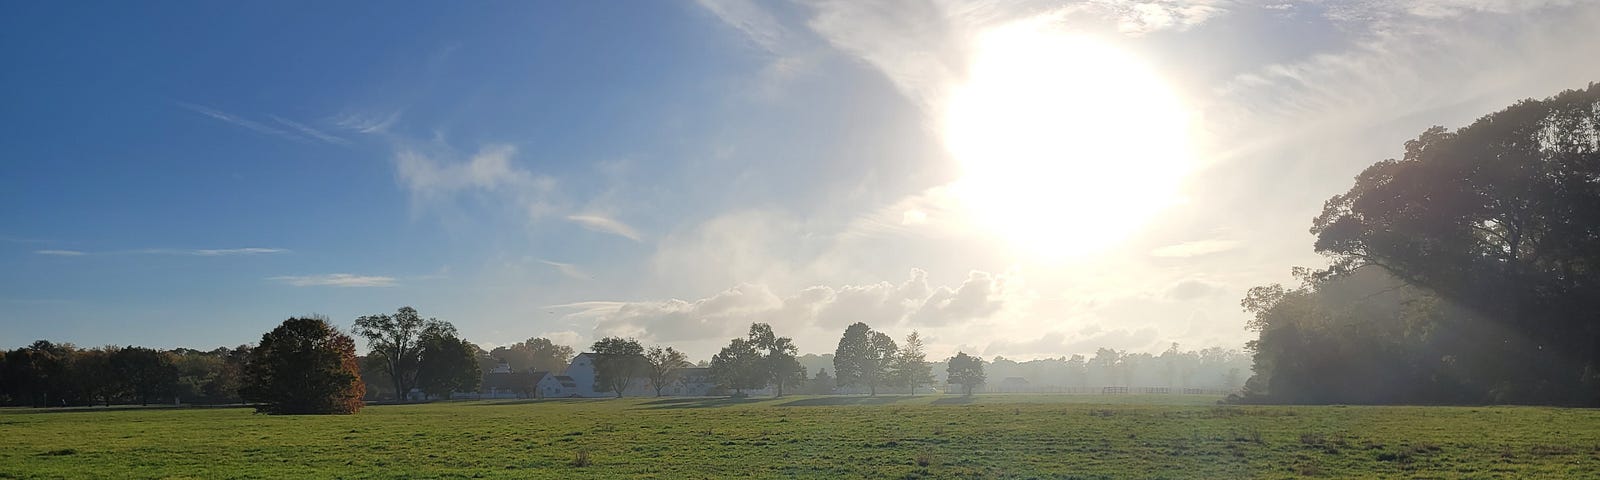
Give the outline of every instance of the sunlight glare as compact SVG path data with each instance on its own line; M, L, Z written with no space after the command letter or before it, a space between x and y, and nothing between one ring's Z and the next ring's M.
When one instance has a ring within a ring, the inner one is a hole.
M1094 38L1058 32L1039 22L1023 22L989 31L978 39L965 84L953 90L944 114L944 137L947 149L962 164L963 176L954 186L976 224L1005 239L1013 247L1047 258L1074 257L1101 251L1128 237L1159 211L1177 202L1180 182L1192 163L1188 143L1188 114L1178 98L1156 73L1131 55Z

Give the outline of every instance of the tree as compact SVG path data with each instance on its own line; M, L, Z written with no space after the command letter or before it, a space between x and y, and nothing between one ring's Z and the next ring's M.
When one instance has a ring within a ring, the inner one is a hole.
M258 346L252 350L249 361L245 366L245 379L241 394L246 400L261 403L255 408L259 412L274 414L348 414L357 412L363 405L364 385L358 373L355 354L354 341L321 318L291 318L263 336Z
M746 338L735 338L717 354L713 356L709 364L711 377L720 385L734 390L736 396L742 396L745 389L757 389L764 385L766 377L762 367L762 356L754 343Z
M785 385L797 385L805 381L805 369L800 364L797 358L797 348L789 337L777 337L768 323L753 323L750 328L747 339L758 351L765 351L761 356L759 368L764 384L775 386L775 396L783 397Z
M659 346L653 346L646 352L645 357L649 365L649 378L652 386L655 390L657 398L662 396L662 390L677 377L678 371L691 366L684 354L671 347L663 348Z
M596 385L616 393L616 397L621 398L633 379L642 376L647 368L643 357L644 349L637 340L631 338L613 337L606 337L593 344L591 348L595 355L594 362L596 373Z
M497 347L488 354L492 356L506 362L514 372L531 371L545 371L555 373L563 373L576 353L572 347L564 345L557 345L547 338L533 338L508 346Z
M446 397L453 392L476 391L482 379L477 359L478 348L469 342L458 337L455 328L447 323L442 322L425 330L419 339L419 358L415 383L427 394L438 397Z
M129 346L116 351L110 358L112 369L118 379L134 397L143 405L147 405L152 398L163 395L170 395L178 381L179 373L168 353L143 347Z
M871 396L875 396L877 386L884 382L887 368L897 349L892 339L883 333L873 331L867 324L858 322L847 327L837 347L833 361L839 386L866 386Z
M400 307L394 315L378 314L359 317L355 323L354 333L368 340L369 358L376 362L391 381L398 401L404 401L414 384L420 357L419 339L423 332L432 328L441 328L449 323L430 318L425 320L410 306Z
M909 389L912 394L916 393L917 388L930 384L934 381L931 364L926 361L923 343L918 332L913 331L906 337L904 346L898 350L891 361L889 377L892 385Z
M1500 376L1499 394L1537 402L1600 402L1600 323L1593 312L1600 311L1600 243L1600 147L1600 84L1590 84L1586 90L1569 90L1543 100L1524 100L1455 131L1435 126L1405 144L1403 158L1380 161L1359 174L1348 192L1330 198L1312 225L1316 251L1330 257L1330 267L1313 275L1319 280L1346 274L1364 266L1380 267L1406 283L1431 290L1444 300L1464 305L1509 332L1504 343L1492 347L1503 363L1517 364L1517 374Z
M985 382L984 365L982 358L969 356L963 352L959 352L956 356L951 358L947 365L948 383L963 385L964 395L971 396L975 387Z
M113 367L112 358L120 348L115 346L102 347L82 350L73 355L69 363L70 375L78 385L76 390L82 394L87 403L92 404L98 399L106 406L110 406L114 399L123 394L123 385Z
M831 393L836 384L834 378L828 374L827 369L819 369L818 372L811 381L808 389L808 393L816 395L828 394Z

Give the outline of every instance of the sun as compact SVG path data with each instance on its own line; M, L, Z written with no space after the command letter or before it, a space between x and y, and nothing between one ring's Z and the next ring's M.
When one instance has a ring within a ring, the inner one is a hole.
M947 150L961 163L962 176L952 187L974 222L1025 252L1056 259L1094 254L1118 243L1145 225L1158 212L1178 201L1180 183L1192 163L1189 145L1189 114L1171 88L1148 66L1134 56L1094 37L1062 33L1041 22L1022 22L986 32L976 42L965 83L954 89L945 106L942 131Z

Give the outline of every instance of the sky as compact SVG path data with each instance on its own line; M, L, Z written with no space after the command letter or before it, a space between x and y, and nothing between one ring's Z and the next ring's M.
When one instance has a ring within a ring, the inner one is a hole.
M1241 348L1252 336L1237 302L1250 286L1291 281L1290 267L1326 265L1311 249L1310 220L1367 165L1399 154L1403 142L1435 124L1455 128L1522 98L1543 97L1600 80L1600 2L1576 0L1258 1L1237 0L928 1L654 1L650 2L5 2L0 8L0 312L0 347L14 348L41 338L78 344L208 348L253 342L285 318L318 312L348 330L356 317L410 307L456 325L465 338L488 348L540 336L580 348L607 334L674 346L704 360L754 322L767 322L807 353L831 353L844 327L859 320L898 338L916 329L927 340L930 359L964 352L1021 359L1093 353L1099 347L1156 353L1170 346Z

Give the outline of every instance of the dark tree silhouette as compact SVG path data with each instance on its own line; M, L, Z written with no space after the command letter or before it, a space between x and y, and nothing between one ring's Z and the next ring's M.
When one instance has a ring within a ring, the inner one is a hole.
M1600 85L1590 84L1586 90L1567 91L1546 99L1522 101L1453 132L1436 126L1405 144L1403 157L1375 163L1357 176L1349 192L1330 198L1312 225L1316 250L1332 259L1329 269L1300 273L1305 285L1295 289L1272 286L1253 289L1242 304L1255 315L1257 375L1247 382L1248 393L1292 401L1326 401L1336 395L1327 379L1359 364L1360 356L1410 363L1370 369L1384 385L1404 374L1440 380L1420 383L1429 389L1403 394L1418 401L1471 401L1600 404ZM1412 290L1377 304L1341 293L1354 288L1347 278L1368 267L1378 268ZM1398 401L1398 395L1368 398L1376 402ZM1413 306L1389 305L1403 300Z
M897 351L897 347L892 339L885 334L874 331L866 324L859 322L848 326L837 346L833 361L837 380L840 386L863 386L868 388L870 396L875 396L877 387L886 381L887 371Z
M381 314L358 317L353 333L366 339L370 350L369 361L379 365L383 373L388 376L395 390L396 401L404 401L414 385L421 352L419 341L425 331L450 326L446 323L432 318L424 320L413 307L406 306L399 309L394 315Z
M528 340L507 346L498 347L489 352L490 356L505 362L514 372L533 371L544 371L556 373L564 372L576 353L572 347L564 345L558 345L546 338L530 338Z
M482 378L477 357L478 347L458 337L455 328L447 323L441 324L425 330L419 341L419 357L416 381L418 387L428 394L439 397L446 397L453 392L465 392L477 390Z
M646 362L643 356L644 349L636 339L617 337L605 337L593 344L591 348L595 354L594 363L596 374L595 385L612 391L620 399L633 379L643 376L647 369Z
M972 395L974 387L985 383L984 364L982 358L969 356L963 352L960 352L949 360L947 369L948 383L962 385L964 394L968 396Z
M735 338L717 354L713 356L710 362L710 375L721 387L733 389L736 395L743 395L745 389L757 389L763 387L767 377L764 369L763 358L755 343L746 338Z
M273 414L348 414L357 412L361 408L365 387L358 373L353 340L320 318L291 318L263 336L259 345L253 350L245 367L245 379L241 394L247 401L259 402L256 411Z
M662 390L676 378L679 370L692 366L684 354L671 347L654 346L647 350L645 357L649 365L648 375L657 397L662 396Z
M168 353L143 347L130 346L119 349L110 355L109 362L113 373L118 381L124 386L123 390L131 394L142 405L146 405L156 397L171 394L178 381L179 373Z

